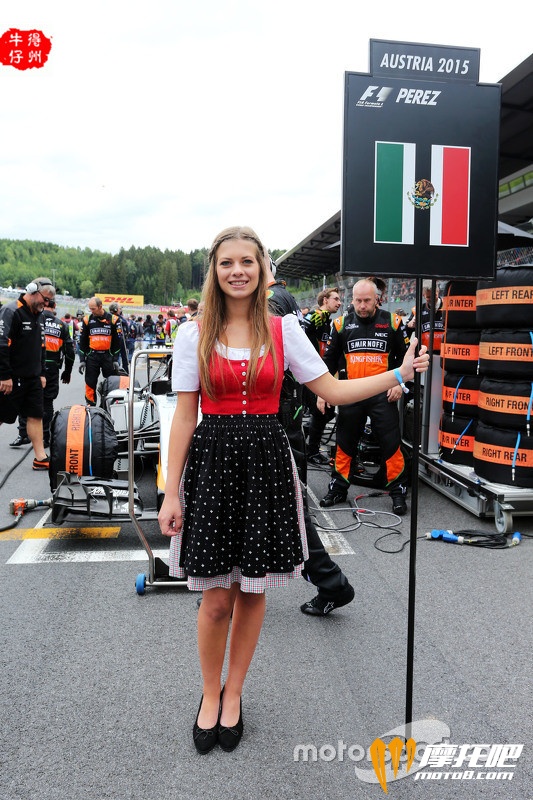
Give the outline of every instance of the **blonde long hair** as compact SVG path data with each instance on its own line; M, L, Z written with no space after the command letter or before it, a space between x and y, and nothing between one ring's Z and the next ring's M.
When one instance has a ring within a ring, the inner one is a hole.
M278 376L278 365L270 327L267 299L267 282L266 261L268 254L256 233L251 228L243 226L234 226L223 230L215 237L209 253L209 266L203 286L202 295L204 307L199 325L200 329L199 333L198 354L200 378L203 390L211 400L216 399L209 371L210 362L217 343L222 340L227 320L227 312L225 296L219 285L216 270L217 252L223 242L238 239L254 242L256 249L256 257L260 267L258 286L252 296L250 308L250 318L252 325L252 336L247 383L247 388L253 388L267 356L272 353L276 381ZM264 344L264 353L260 358L260 350Z

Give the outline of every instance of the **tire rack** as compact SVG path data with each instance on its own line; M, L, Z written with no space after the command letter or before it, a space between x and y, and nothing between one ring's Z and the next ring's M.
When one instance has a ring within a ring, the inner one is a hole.
M508 533L513 531L514 517L523 516L533 516L533 489L524 488L494 483L478 478L471 467L453 465L442 460L439 455L437 437L441 406L442 371L439 356L432 356L425 388L422 398L422 432L419 459L419 478L429 485L481 519L494 518L496 530L500 533ZM403 438L403 444L412 450L412 443Z

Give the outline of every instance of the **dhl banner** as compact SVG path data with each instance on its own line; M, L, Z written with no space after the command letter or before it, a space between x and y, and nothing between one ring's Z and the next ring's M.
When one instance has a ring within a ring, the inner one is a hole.
M144 305L144 295L134 295L105 292L98 292L97 294L101 299L105 307L107 304L114 302L122 306L130 306L139 307Z

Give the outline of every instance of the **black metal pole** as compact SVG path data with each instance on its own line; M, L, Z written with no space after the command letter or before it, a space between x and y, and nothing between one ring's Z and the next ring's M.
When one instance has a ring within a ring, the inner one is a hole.
M414 403L412 449L411 478L411 507L410 530L408 598L407 646L406 671L406 693L405 724L409 725L412 721L414 662L415 617L416 593L416 557L417 535L418 501L418 476L421 420L420 399L420 374L415 373L414 382ZM416 335L420 343L421 333L422 279L416 278Z
M424 377L423 397L421 397L422 412L421 431L421 450L424 454L428 452L431 406L432 397L431 393L433 370L433 355L431 356L428 370ZM433 354L434 345L434 325L436 313L436 285L434 280L432 280L431 297L431 302L429 310L429 338L428 347L431 354Z

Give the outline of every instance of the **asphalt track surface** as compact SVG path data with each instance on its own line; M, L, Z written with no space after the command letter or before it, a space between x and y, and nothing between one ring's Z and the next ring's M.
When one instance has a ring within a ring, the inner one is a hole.
M358 503L371 512L356 521L348 504L315 515L330 549L356 590L355 601L323 618L303 616L298 607L315 593L302 579L285 589L269 592L265 623L243 696L245 731L240 747L230 755L217 748L203 758L195 752L191 732L201 693L196 647L196 595L183 588L148 588L143 596L135 592L136 576L148 568L147 556L131 523L64 526L52 530L41 507L26 513L16 528L0 532L1 662L0 796L6 800L114 800L174 798L266 798L304 800L385 797L366 754L371 743L405 722L410 516L393 520L388 496L359 499ZM524 745L518 761L512 761L512 780L490 776L478 766L471 777L457 777L469 767L433 769L424 780L412 773L387 785L390 798L498 798L516 800L533 799L531 670L533 541L525 537L520 546L504 550L478 549L419 538L416 549L416 601L414 621L413 721L433 721L448 728L451 744ZM31 448L10 449L16 427L0 426L0 528L14 524L9 502L15 498L45 500L51 496L47 473L33 473ZM495 530L492 520L481 520L425 484L420 484L416 536L434 528ZM62 386L56 408L83 401L83 382L75 367L71 386ZM311 505L325 494L328 478L326 468L310 471ZM168 545L153 520L143 526L152 550L166 552ZM318 758L295 758L299 745L314 745ZM533 534L533 517L521 517L515 527L524 534ZM352 486L349 500L369 490ZM365 782L354 773L357 765L372 782ZM383 529L392 523L399 534Z

